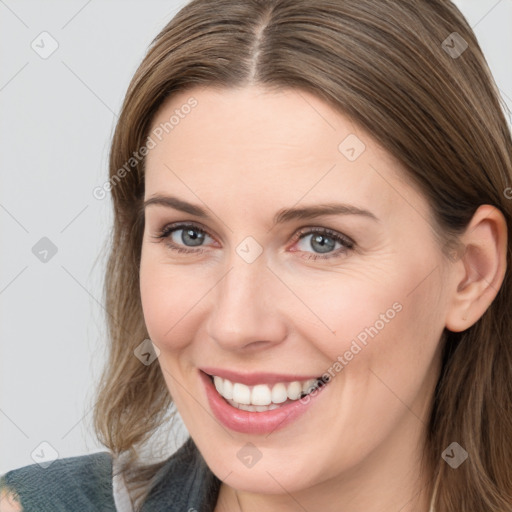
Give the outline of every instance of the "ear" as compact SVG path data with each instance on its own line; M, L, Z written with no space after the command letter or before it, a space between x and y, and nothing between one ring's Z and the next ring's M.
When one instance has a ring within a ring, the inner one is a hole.
M507 263L507 226L505 218L499 209L490 205L481 205L476 211L465 232L460 236L459 240L464 250L459 251L459 258L452 262L453 291L446 317L446 328L451 331L456 332L464 331L476 322L486 311L496 296L503 282Z

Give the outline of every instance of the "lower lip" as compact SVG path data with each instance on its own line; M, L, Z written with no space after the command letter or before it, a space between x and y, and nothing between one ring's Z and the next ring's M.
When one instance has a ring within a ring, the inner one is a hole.
M200 377L204 383L208 400L213 413L218 420L228 428L234 431L250 434L269 434L275 431L283 428L291 423L307 411L323 392L326 386L325 385L309 395L309 400L298 400L290 402L275 409L263 412L255 412L240 410L230 405L217 391L210 377L200 370Z

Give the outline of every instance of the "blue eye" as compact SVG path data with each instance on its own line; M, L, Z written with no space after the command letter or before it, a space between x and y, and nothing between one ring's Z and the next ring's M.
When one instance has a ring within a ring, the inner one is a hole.
M209 236L205 233L193 227L189 227L188 229L180 228L173 231L170 236L171 240L175 243L182 244L190 247L194 247L201 246L205 240Z
M351 239L340 233L326 228L314 227L310 228L304 228L294 234L293 239L297 248L289 251L303 253L302 258L309 260L333 258L346 253L354 248L355 244ZM192 253L196 254L204 252L206 247L216 241L205 230L194 225L181 223L164 227L154 238L165 240L168 249L180 253Z
M178 252L201 252L203 251L202 247L205 242L214 240L205 231L193 225L187 224L182 224L178 225L171 225L164 228L155 238L166 240L166 244L169 248Z
M324 259L337 256L347 252L354 248L354 243L351 239L340 233L324 228L311 228L303 230L296 235L298 251L307 253L306 259Z
M312 234L302 237L300 240L301 243L307 241L300 250L307 250L310 246L315 252L322 253L326 253L330 252L336 248L336 244L341 244L332 237L329 237L322 234Z

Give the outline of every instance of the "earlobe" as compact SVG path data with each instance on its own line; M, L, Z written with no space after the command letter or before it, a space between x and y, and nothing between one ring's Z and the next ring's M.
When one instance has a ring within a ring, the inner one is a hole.
M453 270L453 291L446 317L446 328L451 331L456 332L464 331L478 321L488 308L498 293L504 279L507 263L507 226L506 221L501 211L490 205L482 205L476 211L466 230L460 237L460 242L465 247L457 261L452 262Z

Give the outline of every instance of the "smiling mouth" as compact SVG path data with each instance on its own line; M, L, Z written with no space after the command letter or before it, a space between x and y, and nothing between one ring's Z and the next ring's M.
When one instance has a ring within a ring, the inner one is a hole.
M229 379L207 374L213 384L219 395L225 399L231 406L241 410L252 412L264 412L277 409L287 404L295 402L304 398L314 391L316 391L327 384L320 378L311 379L300 381L282 382L278 382L271 385L265 384L258 384L251 386L229 380Z

